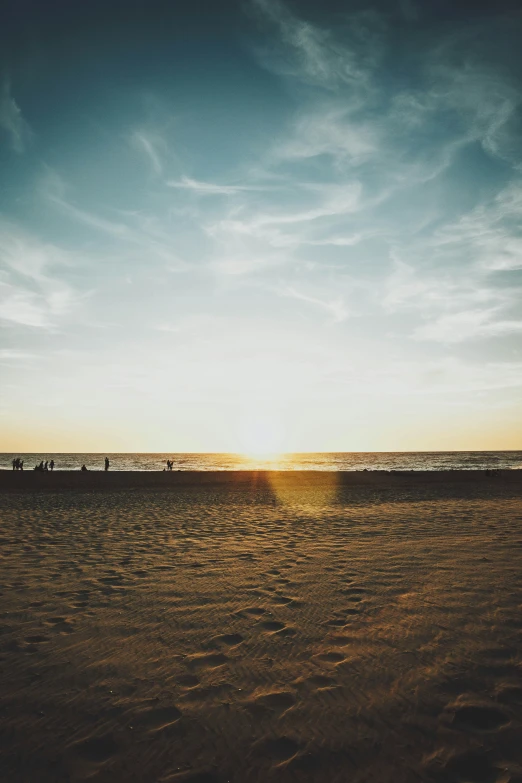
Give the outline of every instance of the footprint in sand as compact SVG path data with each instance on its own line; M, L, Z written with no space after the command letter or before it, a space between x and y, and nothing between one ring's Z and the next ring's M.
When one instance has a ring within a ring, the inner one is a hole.
M295 603L294 599L290 598L286 596L278 595L276 595L271 599L274 604L281 606L287 606Z
M107 577L102 577L99 579L99 583L100 582L107 585L120 585L125 581L123 577L121 576L109 576Z
M326 643L333 646L342 647L346 646L352 642L353 638L349 636L341 634L331 636L327 638Z
M492 762L485 753L473 751L469 751L452 756L444 765L443 769L444 781L455 781L469 783L509 783L510 777L506 777L505 772L502 768L504 765L493 766ZM440 777L440 770L437 776Z
M214 638L212 641L218 644L223 644L227 646L237 646L244 641L244 637L237 633L235 634L224 634Z
M288 691L281 691L260 695L253 700L253 704L257 707L267 708L269 710L276 712L284 712L294 706L296 700L294 695Z
M224 653L214 653L212 654L197 654L185 659L188 665L194 668L214 669L227 663L229 659Z
M74 629L71 623L69 618L60 616L53 616L55 617L50 617L44 622L48 625L51 626L53 630L59 633L73 633Z
M234 686L229 683L220 683L216 685L198 686L187 691L183 696L184 701L195 702L207 702L218 699L221 700L224 695L236 690Z
M270 620L260 623L261 627L268 632L273 633L282 631L286 627L285 624L275 620Z
M349 607L344 610L345 615L350 616L352 616L357 615L361 613L361 607Z
M33 635L25 638L25 641L30 644L36 644L45 642L49 641L49 637L48 637L44 635Z
M262 741L256 744L255 749L258 752L265 758L270 759L278 764L285 762L297 755L301 748L297 742L290 738L285 736L274 738L270 738Z
M361 601L366 597L367 593L366 589L355 587L348 587L340 589L340 593L347 597L350 601L355 602Z
M256 616L261 616L266 613L266 609L265 609L261 607L250 607L243 610L243 611L251 615Z
M487 732L496 730L510 721L509 717L504 711L499 708L492 706L464 705L456 708L453 715L452 724L455 728L481 732Z
M316 674L311 676L304 681L308 683L318 690L322 690L333 687L336 684L334 679L325 675Z
M87 601L78 601L71 604L70 605L72 609L78 611L85 608L89 606L89 602Z
M279 636L285 638L289 638L293 637L297 635L297 632L295 628L289 626L285 626L284 628L277 632L277 636Z
M345 656L342 653L333 651L322 653L316 656L318 659L325 662L335 664L339 663L345 660Z
M77 754L82 758L88 761L99 764L108 760L118 752L119 747L112 733L100 736L91 737L81 742L76 744L74 748Z
M191 674L185 674L177 677L176 681L180 686L185 687L191 688L197 686L200 682L199 678L195 675Z
M346 620L342 619L335 618L335 619L328 620L328 621L324 623L325 626L337 628L346 626Z
M182 715L181 711L172 705L171 706L159 707L148 709L137 715L133 721L135 725L144 727L150 731L159 731L178 722Z

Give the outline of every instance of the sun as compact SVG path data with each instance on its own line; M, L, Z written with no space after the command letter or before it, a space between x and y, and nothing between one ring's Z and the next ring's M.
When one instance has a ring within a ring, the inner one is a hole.
M239 433L240 448L243 455L249 458L261 458L265 459L279 455L283 447L283 430L279 417L273 414L251 412L248 416L244 416L241 422Z

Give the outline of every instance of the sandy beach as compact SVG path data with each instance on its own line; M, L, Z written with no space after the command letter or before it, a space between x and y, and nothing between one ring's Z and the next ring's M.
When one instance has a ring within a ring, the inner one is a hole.
M407 474L302 472L130 473L1 471L0 475L1 555L0 687L1 779L13 783L93 781L101 783L249 783L273 780L334 783L522 783L522 470L493 476L467 471Z

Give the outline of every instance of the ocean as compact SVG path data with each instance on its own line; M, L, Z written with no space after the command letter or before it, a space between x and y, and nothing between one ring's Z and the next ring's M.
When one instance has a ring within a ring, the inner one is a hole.
M174 461L174 470L210 471L215 470L312 470L335 471L380 470L443 470L458 469L473 470L522 468L522 451L481 451L441 452L342 452L284 454L267 457L252 457L238 454L196 453L19 453L0 453L0 469L11 469L13 458L18 457L24 460L24 470L30 470L41 461L54 459L56 470L79 470L84 463L89 470L103 470L105 456L109 457L111 470L124 471L160 471L165 468L167 458Z

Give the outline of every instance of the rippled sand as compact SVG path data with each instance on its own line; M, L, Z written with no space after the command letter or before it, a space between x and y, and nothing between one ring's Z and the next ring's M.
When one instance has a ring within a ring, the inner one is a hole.
M342 476L251 474L242 477L148 476L3 474L0 479L1 548L0 711L2 780L17 782L92 781L224 783L258 781L505 783L522 780L522 478L516 473L491 479L482 475Z

